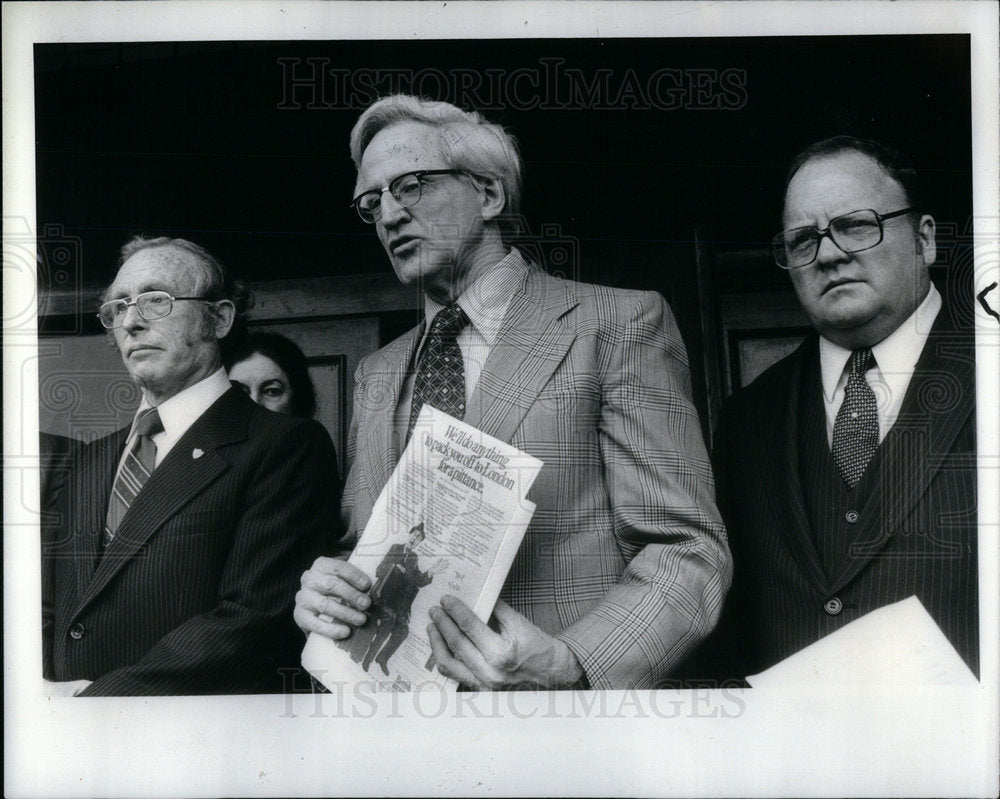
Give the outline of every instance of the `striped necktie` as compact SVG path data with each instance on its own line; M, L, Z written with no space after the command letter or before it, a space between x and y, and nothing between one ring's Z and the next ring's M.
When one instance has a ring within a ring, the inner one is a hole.
M433 319L415 377L410 419L407 435L408 442L422 406L426 403L459 419L465 416L465 380L463 358L456 338L469 321L464 311L455 303L451 303L440 310Z
M858 483L879 444L879 427L875 394L865 378L865 374L875 363L871 349L853 351L849 364L849 374L843 401L835 419L832 448L834 460L847 487L851 489Z
M157 408L150 408L138 418L135 429L136 434L133 445L126 456L114 484L110 500L104 534L105 547L111 542L124 516L153 470L155 464L156 446L151 437L164 430Z

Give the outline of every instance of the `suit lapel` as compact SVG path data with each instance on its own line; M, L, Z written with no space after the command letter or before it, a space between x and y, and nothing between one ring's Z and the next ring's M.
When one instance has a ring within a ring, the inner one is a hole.
M413 357L424 331L423 323L370 357L365 363L365 376L363 389L358 401L368 403L368 411L365 416L367 423L361 434L365 439L357 441L357 452L367 452L372 460L370 468L363 473L368 482L367 487L372 496L373 502L387 482L400 457L402 442L396 434L395 423L396 410ZM362 410L355 408L355 414Z
M92 580L100 554L109 501L116 471L130 428L126 427L96 442L86 449L82 457L78 487L79 495L74 498L73 505L79 515L75 520L73 528L76 532L74 544L78 584L82 591Z
M565 357L575 338L575 331L563 321L564 315L578 303L566 285L530 266L523 288L514 294L495 343L484 365L465 415L465 422L505 442L509 442L529 409L552 374Z
M951 450L956 438L975 408L974 344L971 333L955 333L950 328L941 310L914 370L896 422L881 444L877 483L863 507L857 534L846 569L840 576L834 590L850 582L885 545L898 530L898 525L921 499L944 462L944 455Z
M81 606L91 601L161 527L229 467L229 461L218 450L228 444L246 439L252 403L239 389L232 388L211 406L184 434L154 471L123 518L114 538L103 555L81 599Z
M763 484L776 487L770 493L771 505L781 531L801 570L822 594L827 590L828 580L815 547L813 533L808 519L800 472L799 445L801 413L800 401L803 370L818 365L818 339L812 335L797 349L784 383L779 386L778 395L787 403L784 413L765 415L760 428L761 432L760 450L768 454Z

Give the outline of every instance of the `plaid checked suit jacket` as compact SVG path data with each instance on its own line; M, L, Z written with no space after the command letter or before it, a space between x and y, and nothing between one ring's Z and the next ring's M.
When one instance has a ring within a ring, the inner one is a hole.
M115 472L127 437L127 427L82 448L60 499L63 524L42 548L53 575L42 609L47 609L45 677L56 680L92 679L84 695L128 695L254 693L282 691L281 667L297 667L303 640L291 617L300 574L335 535L331 521L339 513L335 453L328 434L318 423L266 411L235 387L218 399L186 432L146 482L102 556L100 542Z
M844 564L828 575L818 552L808 512L800 461L800 424L805 400L821 401L819 397L800 397L807 370L814 370L813 384L819 385L818 337L810 336L798 349L728 400L720 423L715 454L720 501L729 529L736 573L722 622L703 653L706 675L740 677L768 667L871 610L916 595L976 674L979 660L975 414L975 348L972 330L956 330L942 307L916 365L896 422L880 446L873 486L857 512L854 537ZM825 436L815 444L829 450ZM834 614L825 607L835 598Z
M514 298L469 402L464 421L545 461L528 497L538 505L501 596L540 628L562 639L578 657L592 688L654 687L714 626L732 573L724 528L714 502L713 479L691 394L686 352L670 310L659 294L619 290L556 279L531 266ZM424 328L420 326L364 360L359 367L348 455L351 465L342 503L349 539L362 531L378 495L399 458L402 443L393 431L393 416L408 369Z

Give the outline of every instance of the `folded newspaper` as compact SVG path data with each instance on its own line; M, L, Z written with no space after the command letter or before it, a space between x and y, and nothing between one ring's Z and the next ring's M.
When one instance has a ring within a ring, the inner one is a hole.
M428 634L429 611L446 592L463 600L484 623L489 618L535 508L526 496L543 462L426 404L420 413L408 446L375 504L371 516L349 560L372 579L371 604L367 622L340 642L311 633L302 654L302 665L332 692L356 682L377 682L381 689L403 691L429 684L453 690L458 684L435 670Z

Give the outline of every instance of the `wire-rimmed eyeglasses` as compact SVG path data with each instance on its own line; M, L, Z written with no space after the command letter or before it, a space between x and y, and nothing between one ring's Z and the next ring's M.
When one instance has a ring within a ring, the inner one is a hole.
M451 169L431 169L405 173L395 178L386 186L380 189L363 192L352 200L351 204L356 210L363 221L370 224L377 222L382 216L381 198L384 192L389 191L397 203L404 207L412 207L421 199L425 177L437 175L451 175L466 174L463 170Z
M835 245L845 253L850 254L873 248L882 242L884 236L883 223L887 220L913 212L914 208L908 207L886 214L881 214L871 209L856 210L831 219L827 228L822 230L809 226L785 230L775 236L772 241L772 252L777 265L784 269L794 269L808 266L816 260L822 238L828 236Z
M102 325L108 329L114 329L122 326L129 306L135 306L140 316L145 320L149 321L165 317L171 313L174 301L212 301L206 297L176 297L161 289L142 293L130 298L122 298L109 301L102 304L97 315Z

